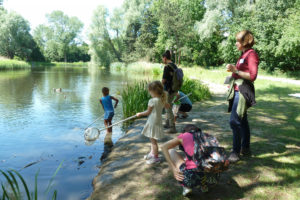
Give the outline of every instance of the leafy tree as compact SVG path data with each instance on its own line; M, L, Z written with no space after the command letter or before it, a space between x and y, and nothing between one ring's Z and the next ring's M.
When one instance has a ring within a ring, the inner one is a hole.
M119 62L122 62L121 56L120 52L116 49L115 45L112 40L110 35L109 32L107 21L108 13L107 9L103 6L98 6L94 12L93 15L92 19L92 23L90 27L90 31L89 38L91 43L90 46L90 52L92 60L93 61L99 63L104 66L108 67L114 58L117 58Z
M67 62L67 55L70 50L70 46L76 44L76 39L81 30L83 26L82 22L76 17L69 17L61 11L54 11L50 14L46 15L48 21L48 25L40 25L35 29L34 33L34 37L38 45L41 49L47 59L51 61L63 61Z
M4 9L0 9L0 54L8 57L12 59L15 56L28 60L32 52L32 45L33 41L32 37L29 32L30 32L30 27L28 22L21 16L14 12L8 12Z
M189 41L195 39L195 35L196 33L194 29L195 20L202 17L204 10L204 5L202 0L193 0L189 1L181 0L168 0L164 1L160 0L155 2L155 9L158 14L159 18L159 32L158 39L156 45L157 49L160 55L165 49L170 49L174 52L177 62L180 63L181 56L184 49L190 49L190 47L186 45Z
M135 43L135 48L137 53L137 57L140 58L145 58L150 61L154 61L155 53L155 48L154 50L156 39L157 41L158 33L158 29L159 23L158 25L158 20L155 16L152 11L148 10L143 17L142 21L142 25L140 29L140 34Z

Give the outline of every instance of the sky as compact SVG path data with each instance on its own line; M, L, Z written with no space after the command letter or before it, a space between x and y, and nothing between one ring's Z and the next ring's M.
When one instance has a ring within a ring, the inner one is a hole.
M29 21L32 30L40 24L43 24L47 22L45 15L55 10L60 10L70 17L74 16L78 17L80 21L84 23L84 26L82 34L86 41L86 34L91 21L92 14L94 9L99 5L104 5L107 9L108 7L110 14L113 9L121 6L124 0L63 0L3 0L3 7L9 11L15 11L27 20Z

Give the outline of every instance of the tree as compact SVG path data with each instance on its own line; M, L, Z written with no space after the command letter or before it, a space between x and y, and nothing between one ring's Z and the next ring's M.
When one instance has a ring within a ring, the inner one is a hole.
M194 29L195 19L202 16L204 11L204 5L202 0L193 0L189 1L181 0L160 0L155 2L156 11L159 17L159 32L158 39L156 45L160 54L167 48L172 50L175 54L175 59L180 65L181 56L184 49L190 49L186 45L187 41L194 38L196 33Z
M103 6L98 6L94 12L93 15L92 19L92 23L90 27L90 31L89 38L91 43L90 46L90 51L91 57L93 62L99 63L107 67L108 67L114 58L118 58L116 59L120 62L122 62L121 56L120 52L116 49L115 45L112 40L110 35L107 23L108 12L106 8Z
M33 40L30 34L30 28L29 24L23 17L19 15L14 12L8 12L4 9L0 9L0 54L8 57L12 59L16 56L20 57L22 59L26 59L28 60L32 52L32 46Z
M48 25L40 25L35 29L34 33L34 37L38 45L41 49L47 59L51 61L63 61L67 62L67 55L70 50L70 46L76 44L77 40L76 39L80 32L83 26L82 22L76 17L69 17L61 11L54 11L50 14L46 15L48 21Z

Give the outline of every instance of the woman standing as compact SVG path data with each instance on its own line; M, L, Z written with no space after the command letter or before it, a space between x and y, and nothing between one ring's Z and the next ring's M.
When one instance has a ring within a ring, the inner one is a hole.
M236 65L229 64L226 66L227 70L232 73L227 99L229 102L229 107L228 111L231 111L230 122L230 126L232 130L233 134L233 149L229 157L229 162L237 162L239 159L240 153L245 156L251 156L250 145L250 131L247 116L247 109L256 103L255 100L255 94L254 87L253 83L256 79L258 71L259 58L258 55L252 47L254 44L254 38L252 33L248 30L244 30L236 34L236 46L238 50L242 52L242 53L237 62Z

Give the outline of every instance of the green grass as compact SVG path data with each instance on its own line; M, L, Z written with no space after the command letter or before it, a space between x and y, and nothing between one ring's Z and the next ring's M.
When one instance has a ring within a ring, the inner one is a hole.
M191 79L185 77L184 80L183 84L180 90L181 91L187 95L187 94L192 93L189 97L189 99L193 102L200 101L211 98L211 95L209 90L208 87L200 83L199 81Z
M23 61L12 60L6 59L0 59L0 70L13 70L30 69L31 67L32 66L28 63Z
M142 82L137 82L131 85L126 85L122 91L121 90L122 101L122 105L124 118L134 115L138 112L141 112L146 110L147 108L148 102L151 97L148 91L147 86L149 82L145 81L140 81Z
M136 62L128 64L117 62L111 64L110 69L114 71L123 71L132 73L137 74L149 75L158 76L162 74L163 70L163 65L156 63L140 62Z
M79 67L84 66L88 66L88 62L50 62L53 63L55 66L60 67L72 67L77 66Z

